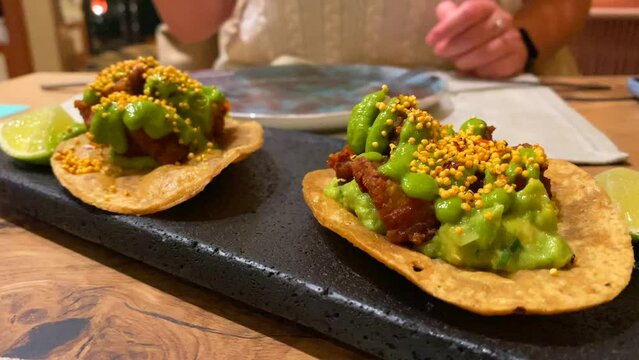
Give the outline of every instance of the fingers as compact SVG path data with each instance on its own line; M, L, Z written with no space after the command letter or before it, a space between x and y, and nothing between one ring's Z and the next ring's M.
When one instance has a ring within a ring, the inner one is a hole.
M452 14L455 9L457 8L457 4L451 0L444 0L446 1L441 1L436 7L436 13L438 20L442 20Z
M459 5L449 0L441 2L436 9L439 22L427 35L426 40L432 46L435 54L452 61L459 72L474 74L481 77L498 78L511 76L523 71L526 62L527 50L515 25L512 15L503 9L493 0L467 0Z
M522 59L520 54L515 53L511 53L479 68L474 71L474 74L479 77L485 78L498 79L507 78L515 75L519 73L525 62L525 57Z
M461 4L450 13L449 5L443 5L445 9L441 11L443 16L445 11L449 12L448 16L441 19L438 23L427 35L426 40L428 44L433 45L445 39L451 39L473 26L487 19L495 9L496 5L494 1L486 0L479 0L475 1L468 1Z
M514 28L512 15L508 14L503 14L499 12L494 12L490 17L466 30L457 36L449 40L445 40L435 44L434 51L436 55L447 58L455 58L493 39L498 37L507 29ZM498 21L501 22L501 26L498 26Z
M520 35L515 29L510 29L501 36L492 39L454 59L454 64L459 70L466 71L472 71L482 67L489 63L493 62L499 58L513 52L517 46L516 42L521 40L519 39Z

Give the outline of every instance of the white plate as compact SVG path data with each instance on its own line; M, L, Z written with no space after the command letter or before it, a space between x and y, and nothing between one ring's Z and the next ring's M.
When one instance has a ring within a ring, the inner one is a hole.
M421 108L428 108L438 103L446 89L445 80L437 74L424 70L413 70L399 67L364 65L333 65L321 66L299 65L288 65L252 68L229 72L207 70L190 73L193 77L206 85L215 85L224 93L231 105L230 115L235 119L246 120L256 120L265 126L299 130L332 130L345 129L353 106L367 94L380 89L383 83L389 86L391 95L404 94L417 95ZM78 122L82 122L82 118L73 105L74 101L82 98L82 94L78 94L60 105Z
M196 79L207 85L216 85L231 102L231 116L237 119L247 119L256 120L266 126L302 130L318 130L341 129L346 128L352 107L361 100L363 96L380 88L382 84L388 84L392 94L413 94L418 97L421 107L426 108L438 103L445 89L445 81L438 75L423 69L418 70L387 66L361 65L327 65L323 66L303 65L288 65L251 68L230 72L223 72L212 70L197 71L190 74Z

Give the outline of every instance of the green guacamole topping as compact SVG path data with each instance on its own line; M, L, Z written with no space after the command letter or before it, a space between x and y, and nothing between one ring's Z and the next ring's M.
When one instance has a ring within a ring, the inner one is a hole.
M117 102L110 102L105 105L99 105L91 121L90 131L93 135L95 142L111 146L114 154L123 155L128 151L128 143L126 135L126 130L133 131L142 129L152 139L161 139L172 132L176 133L184 145L188 145L190 150L195 153L206 149L208 141L199 129L183 120L178 114L169 107L163 106L144 96L137 97L114 92L119 99L126 98L127 103L123 106ZM114 97L113 94L105 99L110 100Z
M83 96L83 101L88 104L90 105L94 105L100 102L100 97L96 91L92 89L88 89L84 91Z
M544 186L539 180L531 179L526 187L507 201L513 202L508 212L508 203L494 202L492 206L473 210L468 214L463 215L453 222L443 222L435 237L419 249L432 258L440 258L454 265L479 269L498 270L512 272L522 269L551 268L560 268L570 261L573 254L566 242L557 234L557 210L547 195Z
M557 230L557 209L551 200L542 181L542 171L547 165L547 158L542 148L536 145L511 147L502 140L492 140L490 127L481 119L474 117L462 124L456 133L450 125L442 125L425 111L419 109L415 97L402 95L390 99L380 100L389 90L385 88L366 97L355 107L349 123L348 146L354 154L381 163L377 170L400 185L406 196L433 202L436 216L441 225L433 238L413 248L433 258L438 258L457 266L474 269L512 272L523 269L562 268L571 262L573 252ZM362 192L354 181L341 185L335 180L325 189L325 194L356 214L366 227L381 234L386 234L370 196ZM348 202L345 193L351 194Z
M325 195L338 202L344 207L350 211L354 212L358 217L364 226L373 231L380 233L385 233L385 228L378 215L372 200L368 194L362 192L355 180L339 186L338 179L334 178L324 190Z
M92 107L93 114L89 130L95 142L112 147L112 156L118 156L117 163L125 167L142 168L150 167L152 163L148 157L132 158L125 160L129 145L128 133L142 130L150 139L159 140L175 132L180 145L188 146L189 152L198 153L215 146L211 137L213 125L213 113L225 106L225 98L217 88L203 85L192 79L186 74L172 67L164 67L148 59L140 59L133 62L127 61L116 64L104 70L83 94L83 101ZM113 82L126 80L126 74L134 69L144 69L142 95L133 95L128 92L130 85L124 86L122 91L108 92L115 86Z
M122 156L111 154L111 159L114 164L123 168L136 169L150 169L158 166L159 165L153 158L149 156L129 157Z

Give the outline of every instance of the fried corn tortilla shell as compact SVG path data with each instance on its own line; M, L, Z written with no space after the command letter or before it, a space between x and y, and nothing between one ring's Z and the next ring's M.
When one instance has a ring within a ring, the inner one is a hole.
M62 185L83 202L108 211L117 213L141 215L153 213L170 208L193 197L204 189L207 184L226 167L232 163L240 161L260 148L263 143L263 129L258 122L243 122L227 119L224 136L218 143L220 147L209 154L205 154L205 159L201 161L195 158L181 165L164 165L149 171L127 174L118 172L122 170L112 165L99 172L77 175L72 174L63 169L63 162L52 157L51 163L54 173ZM73 149L79 158L108 159L106 148L93 146L85 134L64 142L56 150Z
M345 238L353 244L390 268L398 272L425 291L433 296L472 312L487 315L501 315L514 313L541 314L553 314L580 310L609 301L619 294L629 282L634 262L632 247L626 224L607 196L595 183L594 179L573 164L563 161L551 160L546 174L551 180L554 200L559 209L559 232L567 241L576 255L576 262L571 268L559 270L555 275L551 275L548 269L518 271L512 274L498 274L489 272L465 270L407 248L391 244L384 237L365 228L353 214L346 210L338 203L323 195L323 189L335 175L332 169L318 170L307 174L302 182L305 200L320 223Z

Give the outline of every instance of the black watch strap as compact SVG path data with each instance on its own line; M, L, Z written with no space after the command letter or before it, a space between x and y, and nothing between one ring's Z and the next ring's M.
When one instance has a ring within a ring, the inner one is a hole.
M519 28L520 33L525 46L527 50L527 57L524 70L526 72L531 72L534 64L538 57L538 51L536 47L532 41L527 31L523 28Z

